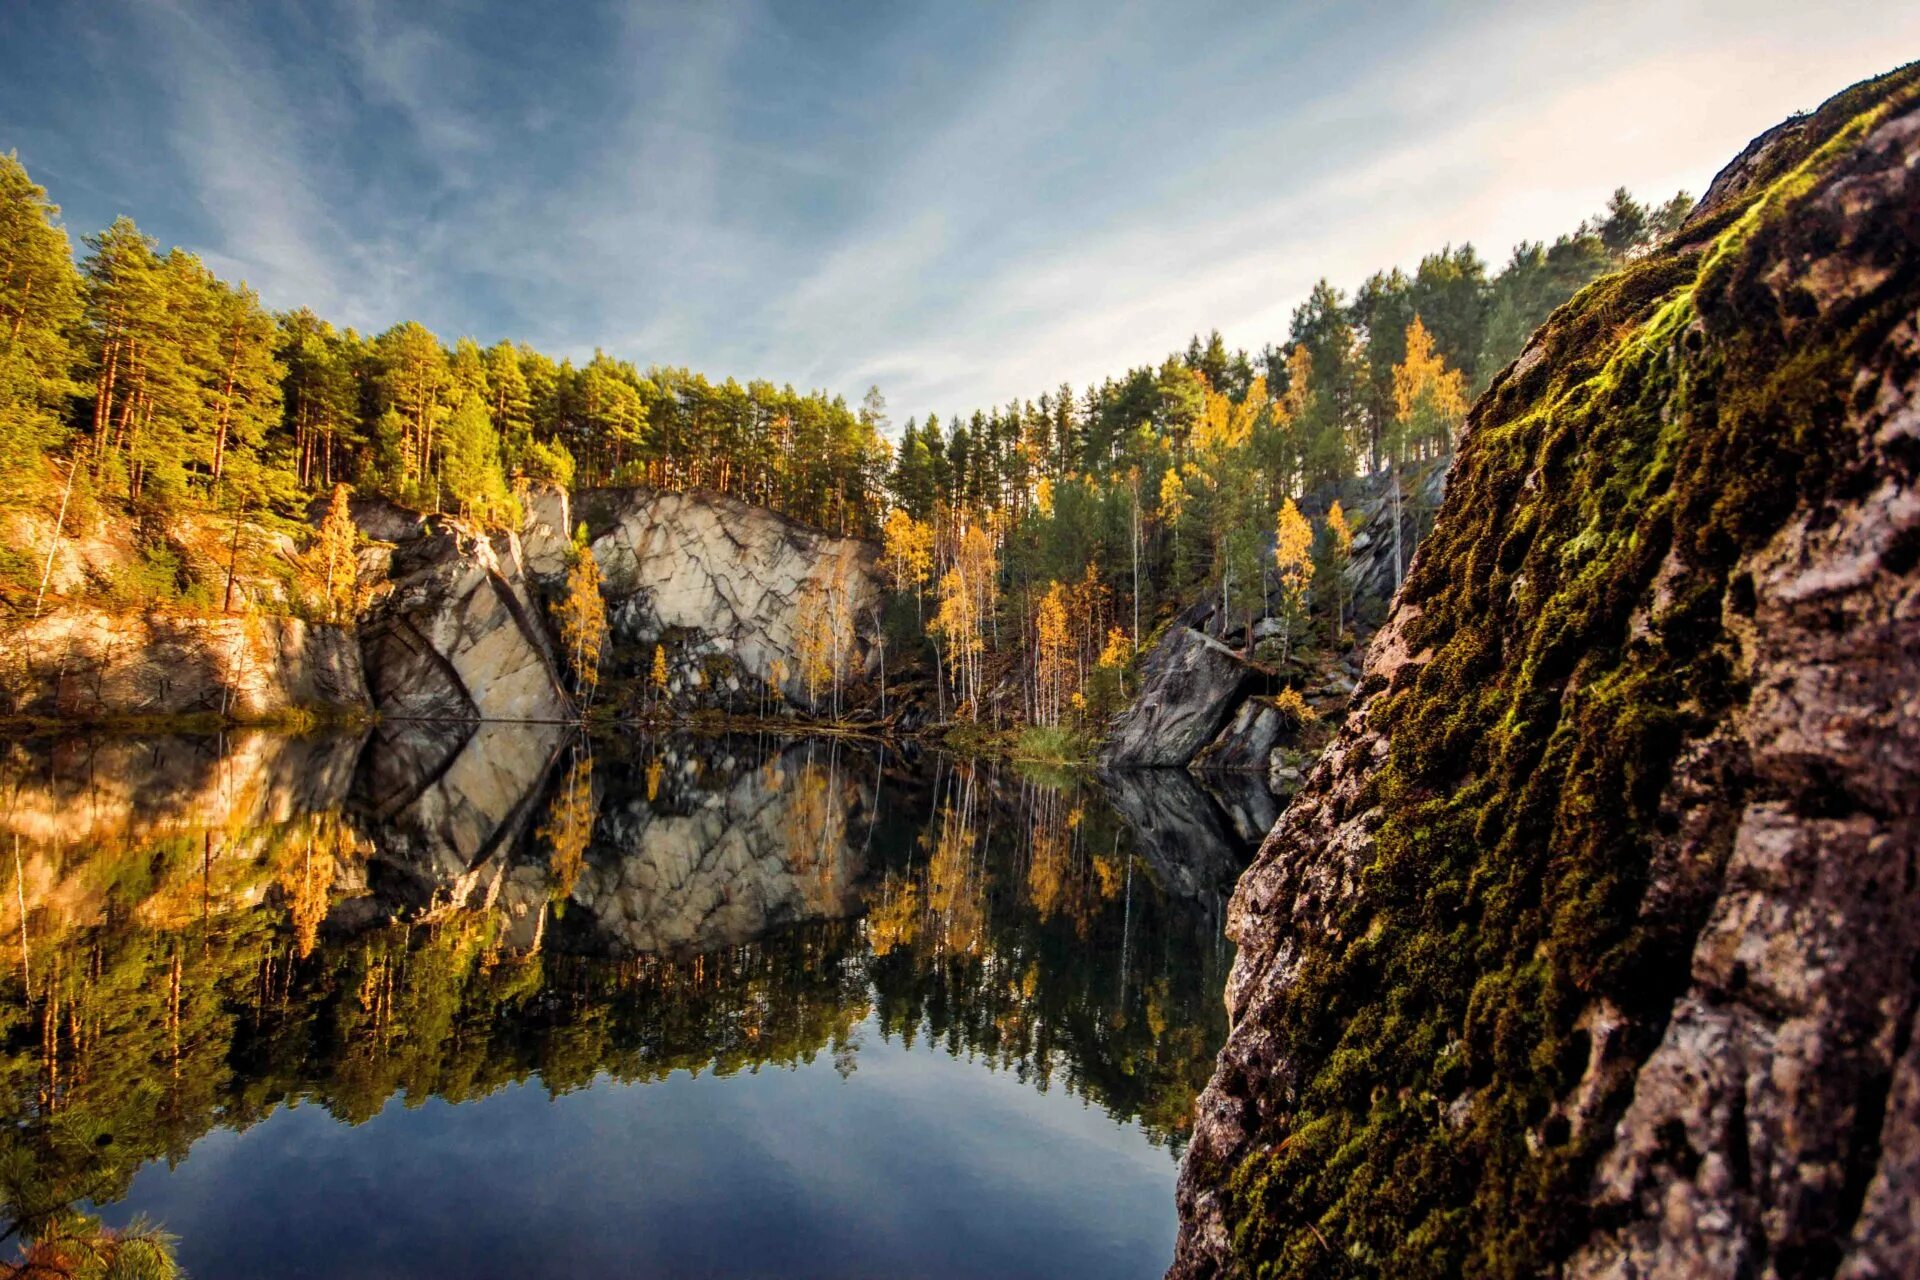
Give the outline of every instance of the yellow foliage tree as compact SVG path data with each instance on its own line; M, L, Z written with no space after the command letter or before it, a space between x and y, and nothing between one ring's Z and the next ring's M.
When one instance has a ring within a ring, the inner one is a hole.
M977 707L985 632L997 584L998 568L997 550L989 533L978 524L969 524L959 539L954 552L952 565L940 580L940 607L928 629L944 638L947 649L945 657L963 705Z
M1325 520L1326 562L1334 597L1333 631L1335 643L1339 644L1344 631L1345 585L1346 570L1351 558L1353 534L1340 502L1336 499L1332 502Z
M1209 388L1205 390L1202 415L1194 427L1193 444L1195 451L1204 458L1217 459L1248 444L1251 439L1254 426L1269 407L1269 396L1264 376L1254 379L1245 397L1237 403L1228 395Z
M1391 370L1396 413L1387 435L1393 521L1392 540L1395 588L1404 577L1404 500L1400 469L1410 460L1432 457L1451 448L1467 408L1464 376L1459 370L1449 369L1434 348L1433 338L1417 315L1406 331L1406 358Z
M1048 725L1058 724L1062 707L1069 695L1073 670L1067 589L1055 580L1040 601L1035 617L1035 719L1038 724Z
M834 608L830 590L817 582L810 582L801 597L798 608L794 636L794 653L797 671L806 684L808 701L811 706L818 708L820 686L833 679L836 669L834 661Z
M349 619L359 610L357 556L361 535L351 516L347 485L335 485L328 507L305 557L305 568L321 610L328 621L338 622Z
M896 590L911 590L915 595L917 615L921 606L921 593L931 575L934 562L935 530L931 523L916 519L903 509L896 508L889 515L883 527L884 556L890 578Z
M556 619L566 658L584 703L590 703L597 688L607 628L607 615L600 587L601 577L597 563L587 543L586 530L583 524L576 532L563 593L555 607Z
M550 895L555 902L563 902L571 896L584 864L584 853L590 843L596 812L592 782L593 762L591 756L583 753L575 760L566 777L556 790L544 819L535 835L548 846L552 881Z
M1410 450L1423 458L1450 447L1467 407L1464 374L1448 367L1434 348L1433 338L1417 315L1407 329L1405 359L1391 370L1396 414L1394 437L1390 443L1402 461Z
M650 673L650 682L656 693L656 698L663 702L667 696L670 684L669 670L663 644L656 644L653 655Z
M330 906L330 891L336 874L336 860L331 849L317 846L315 839L310 838L304 844L299 865L283 868L279 883L286 896L298 954L303 959L309 956L316 946L319 928Z
M1294 501L1288 498L1276 518L1275 556L1280 592L1280 613L1283 623L1283 661L1288 654L1295 625L1304 618L1306 594L1314 572L1312 553L1313 534L1310 524L1299 511Z

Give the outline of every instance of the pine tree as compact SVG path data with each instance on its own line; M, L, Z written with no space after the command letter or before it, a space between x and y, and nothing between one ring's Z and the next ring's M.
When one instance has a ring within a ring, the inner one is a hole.
M71 338L81 314L80 278L74 266L66 233L58 224L58 206L49 202L44 188L32 183L14 153L0 154L0 245L7 247L0 255L0 471L24 477L43 454L61 441L66 406L78 389L72 377L76 357Z
M387 479L395 496L437 506L439 495L433 469L438 431L449 411L446 395L450 382L445 351L432 333L416 322L407 321L384 332L374 341L374 352L379 365L378 384L382 405L402 428L393 460L398 470Z
M443 488L458 510L486 524L505 521L514 513L501 464L499 442L480 392L466 391L447 421L442 438L440 471Z

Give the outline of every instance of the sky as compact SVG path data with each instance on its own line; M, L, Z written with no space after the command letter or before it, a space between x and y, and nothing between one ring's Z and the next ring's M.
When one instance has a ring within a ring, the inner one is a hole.
M0 137L60 205L75 240L126 213L164 246L183 245L278 309L302 306L367 332L416 318L443 336L523 340L555 356L611 355L846 395L880 385L895 420L985 407L1123 373L1217 327L1233 347L1283 342L1291 311L1321 276L1349 290L1372 272L1469 240L1497 267L1515 242L1568 232L1622 184L1648 199L1695 192L1755 134L1862 78L1920 56L1920 5L1900 0L1632 0L1425 3L953 2L395 3L378 0L0 0Z

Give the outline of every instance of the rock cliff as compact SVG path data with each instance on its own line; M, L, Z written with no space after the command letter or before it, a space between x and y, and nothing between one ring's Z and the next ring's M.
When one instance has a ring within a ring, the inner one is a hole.
M542 607L526 569L520 539L511 533L489 537L450 523L443 528L425 531L396 546L390 557L387 589L360 622L364 666L374 703L384 717L404 719L561 721L574 718L572 703L563 686Z
M1443 508L1380 635L1345 725L1236 888L1228 926L1240 949L1226 993L1233 1030L1206 1091L1181 1177L1177 1277L1259 1276L1896 1277L1920 1270L1920 514L1920 67L1860 85L1761 139L1724 172L1675 240L1559 309L1471 412Z
M866 641L880 597L876 549L869 543L808 530L773 513L715 495L619 490L583 494L577 511L564 492L535 492L522 530L488 535L447 517L425 517L381 499L354 500L353 516L369 543L360 572L372 599L353 626L318 625L290 615L286 589L299 546L285 534L258 534L230 614L97 604L87 584L106 580L132 552L102 532L64 544L54 603L39 619L10 625L0 640L0 715L92 720L213 712L246 721L298 710L378 713L402 720L571 720L575 715L555 650L547 605L563 584L574 517L587 522L608 605L613 675L649 677L656 645L667 659L669 696L678 709L761 710L786 704L826 711L834 694L866 673L872 654ZM201 532L178 537L182 557L205 540ZM194 578L204 596L216 566Z
M365 709L369 700L353 630L284 616L260 615L199 616L158 611L128 614L71 603L11 629L0 646L0 716L35 716L82 722L137 716L175 716L210 713L241 720L263 720L298 710L330 714Z
M664 649L673 701L683 708L706 706L742 711L756 707L759 689L778 680L784 700L801 706L825 707L838 671L841 682L865 672L870 655L865 639L881 597L877 549L869 542L814 531L767 510L715 494L622 489L584 491L568 506L565 496L550 490L531 501L526 542L530 565L553 587L565 571L565 530L584 522L603 581L617 671L647 676L655 645ZM823 668L810 679L802 656L812 638Z
M1229 723L1253 679L1253 673L1236 652L1198 630L1184 616L1176 620L1142 665L1140 694L1114 726L1102 755L1102 763L1110 767L1183 767Z

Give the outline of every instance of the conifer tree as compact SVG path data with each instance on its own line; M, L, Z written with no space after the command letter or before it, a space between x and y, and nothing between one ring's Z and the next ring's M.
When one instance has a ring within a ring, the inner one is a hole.
M58 206L48 201L45 189L33 183L12 152L0 156L0 244L7 248L0 256L0 470L22 477L63 436L63 420L69 401L78 389L72 377L76 358L70 338L81 314L80 278L74 266L66 233L58 224Z

